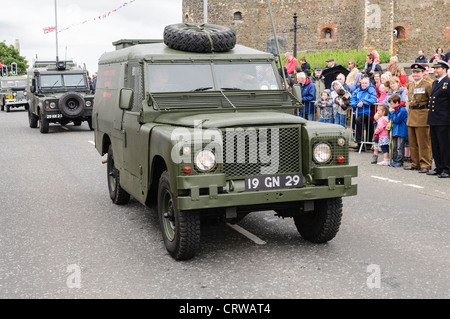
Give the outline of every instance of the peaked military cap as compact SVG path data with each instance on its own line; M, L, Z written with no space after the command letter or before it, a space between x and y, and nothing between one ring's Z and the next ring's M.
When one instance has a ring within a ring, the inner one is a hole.
M434 60L433 64L431 65L434 67L441 67L447 69L449 69L450 67L450 65L446 62L442 60Z
M422 72L425 71L425 67L419 64L416 63L411 65L411 70L414 71L418 71Z

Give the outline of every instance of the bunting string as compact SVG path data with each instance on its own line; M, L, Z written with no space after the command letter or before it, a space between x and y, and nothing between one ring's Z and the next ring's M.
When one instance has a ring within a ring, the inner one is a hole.
M137 1L138 0L130 0L127 2L125 2L117 8L109 11L106 13L95 17L90 19L87 19L77 23L75 23L69 26L58 30L58 33L60 33L76 26L82 25L88 23L88 22L97 21L103 20L107 18L112 14L117 12L127 6ZM52 32L56 30L56 26L48 26L50 27L43 28L44 34L47 34Z

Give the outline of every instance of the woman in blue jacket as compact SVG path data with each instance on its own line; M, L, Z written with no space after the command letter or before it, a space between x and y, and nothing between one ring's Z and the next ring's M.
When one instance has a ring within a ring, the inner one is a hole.
M363 77L359 86L354 91L350 100L350 106L352 107L355 118L356 128L356 142L358 145L358 150L360 149L361 143L362 133L365 126L366 129L366 136L365 140L366 142L370 141L373 134L373 123L370 119L371 110L371 106L377 102L377 98L376 89L370 82L369 77Z

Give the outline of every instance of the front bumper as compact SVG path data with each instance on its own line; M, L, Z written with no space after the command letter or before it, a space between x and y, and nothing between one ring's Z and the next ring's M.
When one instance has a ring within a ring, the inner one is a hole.
M177 178L178 189L184 191L188 190L189 195L178 195L178 209L183 210L205 209L212 208L257 205L265 204L270 205L291 202L297 202L305 200L311 200L352 196L357 195L357 185L351 183L351 178L357 176L357 166L346 166L344 167L317 167L313 169L313 178L312 182L307 182L302 188L280 189L253 191L245 191L244 180L227 180L225 174L204 175L196 176L181 176ZM320 181L320 185L312 183ZM178 194L186 193L182 191Z
M78 117L74 118L68 118L63 115L58 109L53 109L55 110L48 111L44 111L44 115L46 119L52 120L67 119L71 120L79 118L83 119L87 119L92 117L92 109L88 109L83 112L83 114Z
M5 106L23 106L28 104L27 100L5 100Z

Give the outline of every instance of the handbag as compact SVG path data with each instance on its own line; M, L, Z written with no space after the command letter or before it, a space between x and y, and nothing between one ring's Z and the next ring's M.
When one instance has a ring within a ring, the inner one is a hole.
M392 129L392 120L390 120L388 124L386 126L386 130L389 131Z

